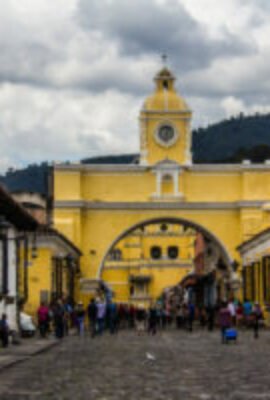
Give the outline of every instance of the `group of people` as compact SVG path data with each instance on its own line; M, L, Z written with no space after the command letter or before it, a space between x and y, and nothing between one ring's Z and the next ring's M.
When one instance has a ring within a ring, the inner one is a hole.
M69 300L65 299L59 299L54 301L48 306L45 302L41 302L40 306L37 311L38 329L39 327L40 336L43 338L47 337L47 335L53 331L56 337L60 339L69 334L69 329L74 326L80 318L80 309L79 304L75 307L73 302Z
M264 317L262 309L258 302L253 303L246 298L243 303L236 301L224 302L220 305L219 314L219 325L221 329L221 337L222 343L226 342L225 338L225 334L226 330L232 327L253 327L254 337L256 340L259 336L259 331L260 323L263 321Z
M192 332L195 320L202 328L207 327L209 331L213 330L218 325L221 329L223 339L225 330L231 327L244 326L248 327L252 326L254 330L254 336L257 338L259 334L260 321L263 317L262 309L258 303L253 304L246 299L243 303L235 300L220 303L214 307L197 307L191 302L181 304L177 306L173 312L167 307L163 307L158 304L151 304L147 309L143 305L133 306L135 305L117 304L111 300L107 301L97 297L97 299L91 299L87 307L84 307L82 302L75 304L61 300L56 301L49 308L46 304L42 303L38 310L38 323L41 337L45 337L53 328L56 337L61 338L68 333L70 327L75 327L79 335L83 335L86 327L87 327L93 337L102 335L105 329L112 334L116 333L119 329L128 328L135 328L140 336L144 331L154 335L159 330L163 330L174 325L179 329L185 329Z
M209 331L213 330L218 325L221 330L221 337L223 344L225 341L225 334L226 330L232 327L252 327L255 339L259 337L259 329L261 322L264 318L262 309L258 303L253 303L246 299L242 302L233 299L228 302L222 302L213 307L197 307L191 302L179 304L172 313L172 308L153 303L146 309L141 303L137 306L124 304L117 304L111 300L107 301L97 297L97 299L91 299L86 309L81 301L75 305L72 301L65 299L59 299L48 305L43 301L37 311L38 326L41 337L45 338L48 334L54 332L55 336L60 339L67 335L71 327L76 328L79 335L83 335L87 326L92 337L103 335L104 330L108 330L111 334L115 334L119 329L131 328L135 328L138 334L141 335L146 332L153 335L159 330L163 330L174 325L177 329L193 330L194 321L197 321L199 326L203 328L207 327ZM2 314L0 321L0 339L3 348L8 346L8 339L10 331L6 314Z

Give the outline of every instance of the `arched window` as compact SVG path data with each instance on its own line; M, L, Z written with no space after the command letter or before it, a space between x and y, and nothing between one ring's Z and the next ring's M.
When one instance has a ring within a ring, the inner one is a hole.
M179 250L177 246L169 246L167 252L168 258L172 259L176 259L178 258Z
M122 252L121 250L116 248L117 249L112 249L109 254L109 259L111 260L118 261L116 260L121 260L122 258Z
M162 232L166 232L168 229L168 225L166 223L162 223L164 224L161 224L160 229Z
M160 247L158 246L152 246L150 252L152 260L153 259L160 259L162 255L162 251Z

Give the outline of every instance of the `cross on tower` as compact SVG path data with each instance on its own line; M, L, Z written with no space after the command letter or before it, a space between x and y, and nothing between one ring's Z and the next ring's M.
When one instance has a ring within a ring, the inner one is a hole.
M166 66L168 57L167 54L165 54L165 53L161 55L162 62L164 65L165 66Z

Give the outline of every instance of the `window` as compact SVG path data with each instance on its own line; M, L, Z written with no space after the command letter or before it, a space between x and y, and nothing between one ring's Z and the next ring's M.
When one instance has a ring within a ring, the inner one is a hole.
M166 232L168 229L168 225L164 223L162 225L161 223L160 229L162 232Z
M133 297L143 297L148 296L149 292L149 283L147 282L136 282L135 284L130 287L130 296Z
M117 261L122 259L122 254L121 250L116 248L117 249L112 249L109 254L109 259L112 260Z
M162 255L162 251L160 247L158 246L152 246L150 252L152 260L153 259L160 259Z
M167 251L168 257L168 258L172 259L176 259L178 258L179 250L177 246L169 246L168 249L168 253Z
M164 89L168 89L168 82L169 81L165 80L163 82L163 87Z

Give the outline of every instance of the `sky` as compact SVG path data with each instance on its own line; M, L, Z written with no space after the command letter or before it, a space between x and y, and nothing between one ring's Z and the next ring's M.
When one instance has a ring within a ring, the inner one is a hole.
M270 0L52 0L0 0L0 173L5 172L8 167L21 167L29 163L38 163L45 160L54 161L79 160L83 158L98 155L132 153L139 151L139 138L138 115L145 99L154 89L153 77L162 66L161 55L165 52L168 56L168 65L177 77L177 88L193 111L193 128L203 126L241 113L270 112Z

